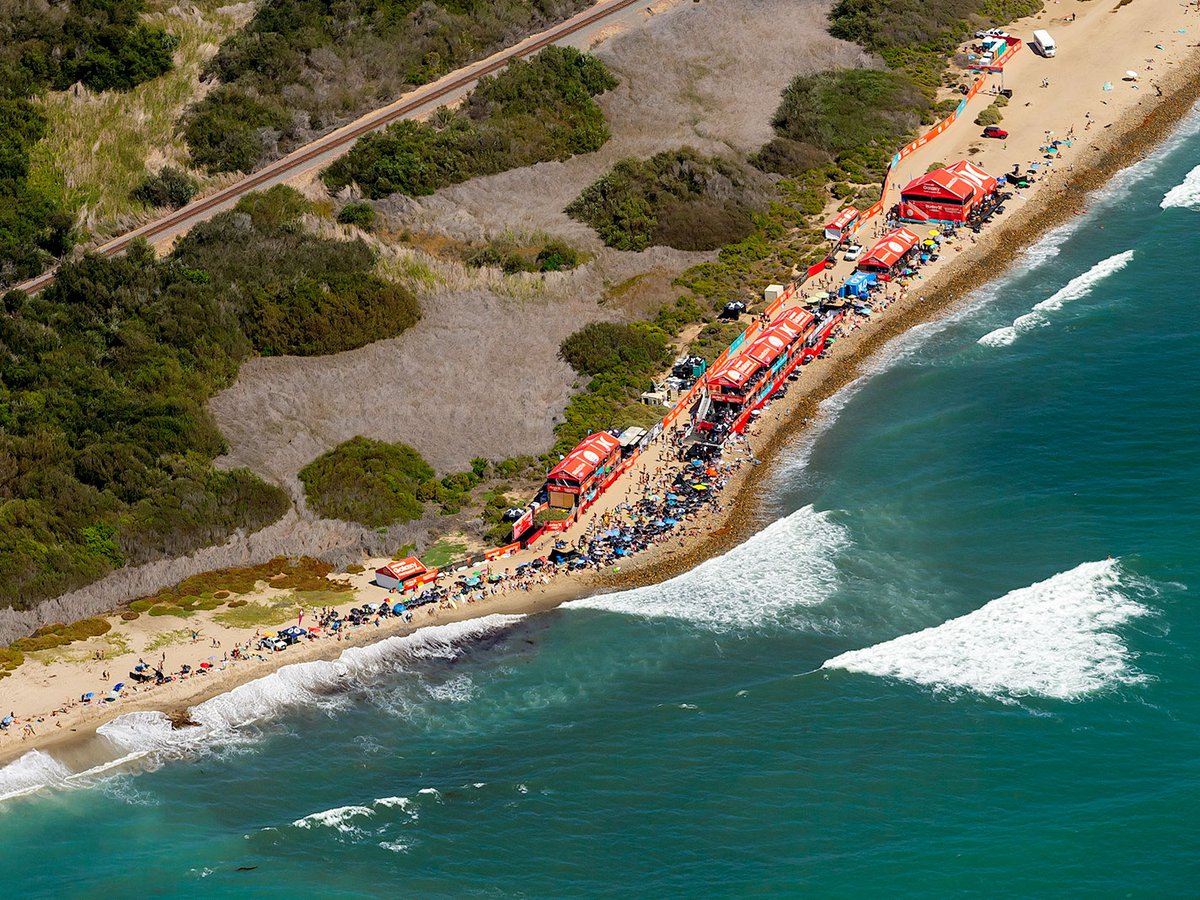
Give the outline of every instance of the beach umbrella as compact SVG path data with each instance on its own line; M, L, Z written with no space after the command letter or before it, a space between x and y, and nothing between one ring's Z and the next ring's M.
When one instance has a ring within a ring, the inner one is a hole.
M87 692L81 696L81 701L86 703L90 703L95 696L94 692Z
M1125 73L1125 80L1136 81L1139 77L1137 72L1133 70L1127 70Z
M930 237L936 237L941 233L936 229L930 229L928 233Z
M1102 88L1103 91L1107 92L1111 92L1113 89L1111 82L1105 82Z
M704 491L708 489L708 484L693 484L693 489L697 491Z
M825 291L818 291L812 295L812 299L817 300L825 300L829 298L829 293Z

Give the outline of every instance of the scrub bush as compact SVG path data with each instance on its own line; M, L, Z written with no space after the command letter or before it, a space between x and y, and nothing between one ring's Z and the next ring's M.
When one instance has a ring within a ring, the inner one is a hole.
M309 506L323 516L357 522L372 528L418 519L425 510L418 496L419 487L434 480L434 471L415 450L405 444L391 444L359 436L342 443L318 457L300 471L299 476L304 485Z

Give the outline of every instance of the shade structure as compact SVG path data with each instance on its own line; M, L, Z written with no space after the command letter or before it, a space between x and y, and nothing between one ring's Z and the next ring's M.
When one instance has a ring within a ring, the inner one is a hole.
M906 228L897 228L880 239L862 259L857 266L862 271L889 271L901 261L919 242L920 238Z
M998 188L996 179L976 165L965 160L960 160L952 165L926 173L908 183L901 191L900 216L902 220L922 222L935 221L965 222L972 209Z
M553 480L558 477L565 477L580 481L592 474L613 451L620 448L620 440L607 432L599 432L586 438L552 469L548 476Z
M861 213L856 207L850 206L840 212L824 226L824 235L828 240L839 241L854 229L860 219Z

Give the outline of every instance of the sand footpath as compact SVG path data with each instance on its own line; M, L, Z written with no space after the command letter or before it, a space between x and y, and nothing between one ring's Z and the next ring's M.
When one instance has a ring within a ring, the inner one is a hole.
M982 92L948 133L903 161L897 185L939 163L966 157L997 174L1031 162L1046 164L1039 150L1049 133L1061 139L1073 131L1073 144L1033 187L1008 204L1009 211L976 239L957 240L883 312L839 338L829 358L808 365L783 399L775 400L747 434L759 465L743 465L721 495L722 509L689 524L688 532L654 546L618 571L568 576L472 604L418 609L412 624L394 619L354 629L349 642L328 637L234 664L224 658L231 647L253 641L257 629L224 627L205 611L184 619L142 617L130 623L113 616L114 632L64 649L36 654L0 685L0 716L13 711L18 721L0 737L0 765L34 748L44 750L86 737L115 716L140 709L175 713L289 664L337 657L346 647L492 613L535 613L582 595L661 582L744 541L766 523L760 502L780 451L821 414L818 404L867 371L868 362L892 339L959 304L967 294L1010 268L1035 238L1083 211L1088 193L1152 150L1200 98L1200 10L1151 0L1135 0L1122 7L1084 2L1050 2L1042 16L1008 26L1019 37L1043 26L1055 34L1059 55L1047 61L1023 49L1004 74L1004 84L1015 92L1002 125L1011 132L1008 141L984 141L971 120L991 99ZM79 706L79 696L122 682L140 657L156 664L163 653L168 671L209 661L210 673L150 689L126 689L120 701ZM666 463L661 447L643 457L564 538L577 541L595 517L614 510L640 475ZM355 587L340 608L389 598L369 581L374 567L388 560L370 560L365 574L346 576ZM545 543L495 566L509 568L548 551ZM266 586L246 599L272 599L272 589ZM1138 82L1121 81L1126 69L1139 72ZM832 277L845 278L851 265L842 263ZM163 634L184 632L163 646ZM32 724L34 735L23 736L24 724ZM95 660L96 650L116 655Z

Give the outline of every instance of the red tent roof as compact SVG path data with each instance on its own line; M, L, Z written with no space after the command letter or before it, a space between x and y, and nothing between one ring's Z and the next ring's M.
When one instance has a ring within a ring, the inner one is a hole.
M854 222L860 216L860 211L855 207L851 206L841 211L831 220L824 226L826 231L833 231L840 232Z
M600 432L587 437L550 471L548 478L569 478L582 483L600 467L603 462L620 446L619 440L606 432Z
M880 239L859 262L859 268L870 268L891 269L909 251L918 244L920 239L917 235L905 228L897 228Z
M772 328L765 332L744 351L744 355L749 357L766 366L771 365L794 339L794 336L789 338L787 332Z
M791 323L797 327L802 334L814 322L814 316L808 311L799 307L793 307L785 312L781 318L781 321L786 321Z
M428 569L415 557L408 557L401 560L393 562L376 570L376 574L382 574L402 582L425 573Z
M914 180L904 187L901 193L903 200L938 199L952 198L964 202L994 191L997 185L996 179L977 166L965 160L961 160L953 165L927 173Z
M708 376L710 384L730 386L734 388L741 388L761 368L762 364L744 353L724 363Z
M979 187L985 194L993 192L998 186L997 179L990 175L978 166L966 160L961 160L946 168L947 170Z

